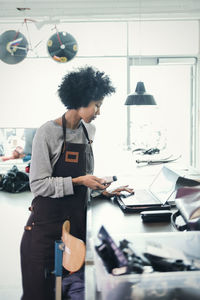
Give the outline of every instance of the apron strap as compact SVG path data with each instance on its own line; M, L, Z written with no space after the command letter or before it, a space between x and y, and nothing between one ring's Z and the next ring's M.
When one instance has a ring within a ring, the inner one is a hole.
M66 146L66 123L65 114L63 114L62 119L63 136L64 143L63 147L63 151L65 150ZM88 144L91 144L92 142L89 138L87 130L84 124L81 122L81 123L83 130L83 131L85 135L87 140L88 140Z
M83 123L82 121L81 123L82 127L85 135L88 141L88 144L91 144L92 142L89 138L87 130L84 124Z
M63 140L64 142L62 152L64 152L66 148L66 122L65 115L64 113L62 117L62 121L63 135Z

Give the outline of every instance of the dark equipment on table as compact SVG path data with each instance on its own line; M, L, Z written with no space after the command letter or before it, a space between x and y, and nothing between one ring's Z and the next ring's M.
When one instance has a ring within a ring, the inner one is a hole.
M96 246L95 248L98 254L101 258L108 272L114 275L119 275L135 273L136 274L158 272L188 271L195 271L200 270L199 266L196 266L194 262L187 259L180 258L180 259L172 255L171 257L166 257L160 252L161 255L156 255L148 251L144 252L138 251L130 247L130 242L125 239L119 242L119 248L115 243L106 230L102 225L99 231L98 236L102 243L100 246ZM165 250L165 246L163 249Z
M128 265L128 261L126 257L123 252L119 249L115 243L109 235L105 228L102 226L97 236L101 239L102 243L100 246L96 246L95 248L97 252L104 262L106 268L109 273L111 273L114 268L118 268L125 267Z
M141 254L139 255L135 252L128 246L129 242L126 240L121 241L118 248L115 243L106 230L103 226L100 229L98 236L102 241L102 243L100 246L96 246L95 248L100 257L101 257L108 272L114 274L112 275L117 275L133 273L142 273L148 271L152 271L150 264L147 258L146 258ZM148 269L146 270L145 266L148 266Z

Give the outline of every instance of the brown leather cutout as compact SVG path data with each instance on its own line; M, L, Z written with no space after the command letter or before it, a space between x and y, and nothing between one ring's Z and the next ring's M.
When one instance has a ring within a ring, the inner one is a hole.
M76 152L66 151L65 157L65 161L68 162L78 163L79 156L79 152Z
M75 237L69 233L70 229L70 224L69 220L66 220L63 225L62 230L62 240L65 246L63 254L63 267L71 273L76 272L81 268L85 261L86 249L85 243L81 240Z

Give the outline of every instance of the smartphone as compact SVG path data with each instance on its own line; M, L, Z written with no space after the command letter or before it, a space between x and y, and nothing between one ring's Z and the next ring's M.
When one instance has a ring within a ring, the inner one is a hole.
M107 182L104 183L104 185L112 183L113 181L117 181L117 176L108 176L101 178L103 179Z
M142 211L140 214L143 221L144 222L169 222L171 220L171 216L172 212L169 210L153 210L149 211Z

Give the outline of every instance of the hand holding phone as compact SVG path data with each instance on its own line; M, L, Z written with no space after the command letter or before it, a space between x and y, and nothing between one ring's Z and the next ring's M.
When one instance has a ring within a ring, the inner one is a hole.
M104 184L105 185L110 184L115 181L117 181L117 177L115 176L107 176L102 178L104 181L103 185Z

